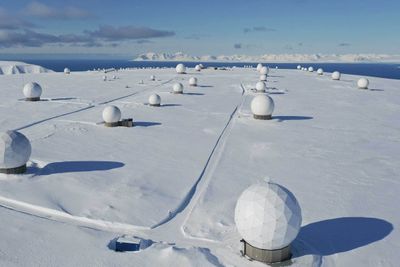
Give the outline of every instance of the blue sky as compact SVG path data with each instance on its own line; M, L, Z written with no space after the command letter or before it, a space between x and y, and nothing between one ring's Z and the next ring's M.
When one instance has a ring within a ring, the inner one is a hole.
M66 54L91 54L100 57L109 56L132 57L140 53L151 51L172 53L180 51L194 55L246 54L251 55L292 53L323 54L370 53L400 54L400 0L355 0L351 1L339 0L335 1L295 0L249 0L245 1L229 0L165 1L148 0L144 1L126 0L79 0L50 1L0 0L0 55L9 54L43 54L61 57Z

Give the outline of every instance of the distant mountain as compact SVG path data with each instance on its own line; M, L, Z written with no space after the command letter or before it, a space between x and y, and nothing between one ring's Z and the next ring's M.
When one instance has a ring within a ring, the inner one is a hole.
M171 54L167 53L160 53L148 52L150 53L141 54L133 61L200 61L204 62L209 61L219 61L226 62L224 61L239 62L400 62L400 55L374 54L346 54L342 55L334 54L329 55L325 54L267 54L259 56L235 55L228 56L224 55L214 56L210 55L198 56L193 56L179 52Z
M40 73L53 72L53 71L42 67L37 65L28 64L23 62L7 61L0 61L0 75L20 74L25 73Z

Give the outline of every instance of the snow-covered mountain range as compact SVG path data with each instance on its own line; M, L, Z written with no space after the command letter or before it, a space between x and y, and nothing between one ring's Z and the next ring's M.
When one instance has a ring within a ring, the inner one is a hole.
M346 54L342 55L336 54L266 54L258 56L240 55L229 55L231 56L224 55L214 56L212 55L196 56L189 55L181 52L173 53L161 53L150 52L141 54L134 59L136 61L206 61L221 61L244 62L400 62L400 55L378 54Z
M23 62L9 61L0 61L0 75L18 74L25 73L39 73L52 72L52 70L47 69L43 67L36 65L28 64Z

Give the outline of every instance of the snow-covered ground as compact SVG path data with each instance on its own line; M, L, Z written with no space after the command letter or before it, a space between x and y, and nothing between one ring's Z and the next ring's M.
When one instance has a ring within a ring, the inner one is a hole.
M323 76L296 70L272 70L266 87L276 104L272 121L258 121L253 119L249 108L258 74L254 69L236 69L229 70L205 70L177 76L174 69L127 70L106 74L110 78L115 74L117 79L103 82L101 72L48 73L0 76L0 130L18 129L31 140L33 151L27 174L18 176L0 174L0 266L266 266L240 257L241 239L234 225L233 212L238 195L251 184L270 179L288 188L297 198L303 211L303 227L293 246L292 266L398 266L397 253L400 249L400 217L396 203L400 201L400 122L400 81L370 77L370 90L356 90L357 76L343 75L341 81L331 81L329 73ZM138 253L117 253L110 249L109 241L122 234L127 234L154 241L150 247ZM102 125L101 112L106 105L116 105L121 108L123 118L133 117L136 125L132 128L107 128ZM42 102L23 102L22 87L28 81L36 81L43 86ZM161 95L163 105L159 108L146 105L148 96L155 92ZM184 95L170 94L174 81L185 84ZM197 76L200 87L188 87L188 78ZM152 74L156 75L156 81L149 81Z
M0 61L0 75L20 74L29 73L42 73L53 72L50 70L37 65L28 64L23 62L5 61Z

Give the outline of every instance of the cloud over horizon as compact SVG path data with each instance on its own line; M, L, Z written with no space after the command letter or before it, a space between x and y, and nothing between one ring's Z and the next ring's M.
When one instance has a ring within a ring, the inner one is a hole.
M91 13L85 10L72 6L68 6L62 9L58 9L42 3L37 1L33 1L24 8L21 13L25 15L39 18L48 19L61 19L65 20L74 19L86 19L94 16Z

